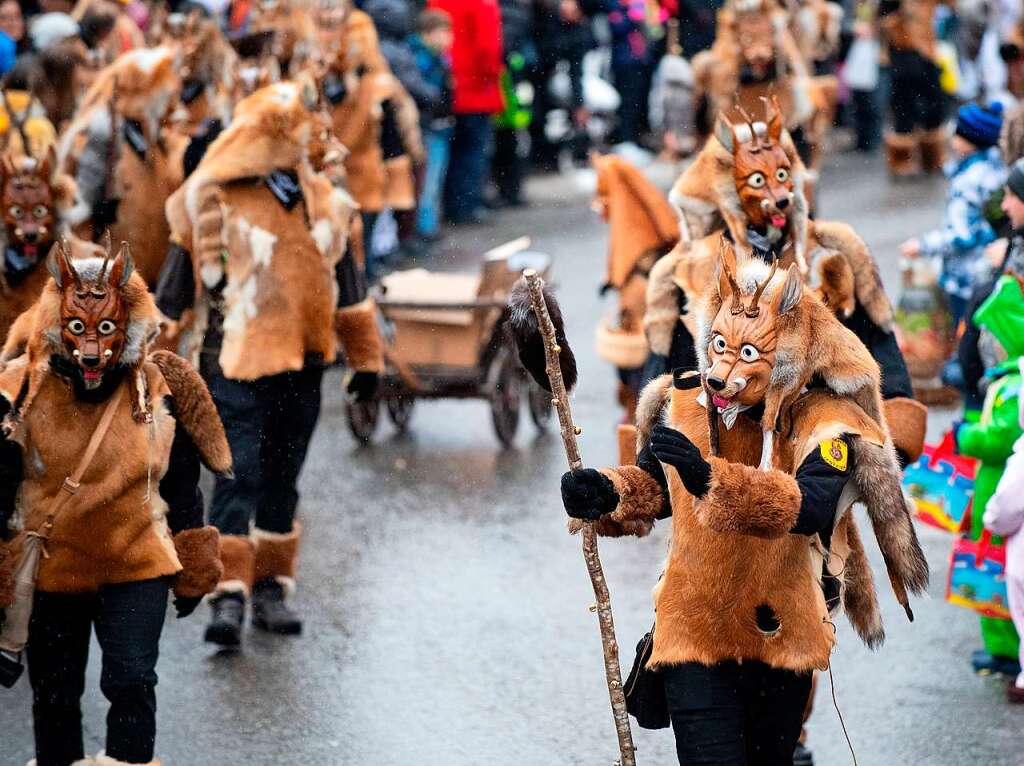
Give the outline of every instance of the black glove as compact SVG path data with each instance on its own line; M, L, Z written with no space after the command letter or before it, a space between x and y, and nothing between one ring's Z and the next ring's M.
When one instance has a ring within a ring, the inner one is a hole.
M653 430L650 443L651 450L659 461L675 468L687 491L696 498L701 498L706 494L710 486L711 476L711 466L702 456L699 449L683 433L659 424Z
M609 478L595 469L581 469L576 472L568 472L563 475L561 482L561 493L566 513L571 517L588 521L593 521L615 510L619 502L619 496Z
M185 597L175 595L173 601L176 611L178 619L187 617L193 613L202 600L203 596L193 597Z
M371 401L374 397L377 391L379 383L379 375L375 372L362 372L358 371L353 373L347 385L347 392L354 401L358 403L363 403Z

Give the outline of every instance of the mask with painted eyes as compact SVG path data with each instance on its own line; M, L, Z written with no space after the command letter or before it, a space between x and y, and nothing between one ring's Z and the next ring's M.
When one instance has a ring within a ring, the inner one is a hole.
M778 343L778 318L792 307L793 296L801 294L802 282L798 270L793 266L782 284L773 280L777 272L777 262L765 273L766 265L755 263L748 266L740 284L730 268L736 257L727 257L728 247L723 239L723 253L718 265L717 299L721 305L713 319L706 353L705 382L713 405L723 410L733 405L752 407L764 401L775 365Z
M52 243L57 225L56 196L51 183L51 163L55 162L51 154L40 163L32 158L6 156L3 161L3 176L0 191L0 206L8 244L26 252L46 249Z
M725 116L720 117L716 129L718 140L733 153L733 172L736 191L744 214L751 226L764 231L784 230L794 206L795 188L790 160L781 143L783 126L781 114L775 102L766 102L766 121L729 122Z
M60 242L47 264L61 293L60 328L65 354L79 367L86 389L100 387L105 373L118 365L126 343L128 320L128 307L123 291L134 269L129 247L124 243L118 254L112 258L108 248L107 257L72 260L65 243Z

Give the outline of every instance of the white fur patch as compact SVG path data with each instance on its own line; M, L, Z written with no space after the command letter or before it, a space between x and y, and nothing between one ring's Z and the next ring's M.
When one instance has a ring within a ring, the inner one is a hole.
M159 47L155 48L145 48L137 49L125 55L139 70L145 74L151 74L158 65L172 58L173 54L169 48L165 47Z
M249 241L253 262L262 267L269 267L273 257L274 249L277 239L276 235L258 226L252 226L249 235Z
M201 278L203 283L208 289L212 289L218 285L222 280L224 276L224 269L220 263L206 263L201 266L200 271Z
M254 273L240 284L231 283L224 290L225 303L229 307L225 314L223 325L225 333L232 332L243 333L249 320L255 318L258 312L256 302L258 282L258 277Z
M334 238L334 233L330 222L326 219L319 219L314 225L312 231L312 235L320 254L326 256Z

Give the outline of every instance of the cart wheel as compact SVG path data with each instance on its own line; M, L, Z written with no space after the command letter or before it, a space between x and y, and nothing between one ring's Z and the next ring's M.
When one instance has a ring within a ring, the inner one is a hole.
M415 401L413 397L404 395L393 396L386 399L385 404L389 418L399 431L403 432L406 430L411 417Z
M379 416L379 400L375 398L368 402L361 402L347 401L345 406L348 425L353 436L364 445L369 443L376 429Z
M492 418L496 433L503 446L507 447L512 445L518 426L523 381L519 373L517 362L511 353L502 353L497 362L499 366L495 389L491 399Z
M539 431L545 432L551 419L553 411L552 400L552 395L541 387L533 383L528 383L529 387L527 397L529 410L532 420Z

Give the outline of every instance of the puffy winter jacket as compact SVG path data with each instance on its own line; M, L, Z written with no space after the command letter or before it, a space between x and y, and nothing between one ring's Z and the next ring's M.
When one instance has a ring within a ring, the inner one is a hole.
M429 7L448 13L452 20L454 43L452 53L452 69L454 81L454 110L455 114L488 113L493 114L502 111L503 105L499 81L503 65L503 48L500 10L496 0L430 0Z

